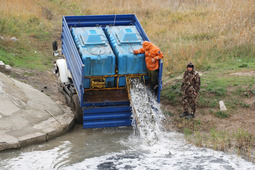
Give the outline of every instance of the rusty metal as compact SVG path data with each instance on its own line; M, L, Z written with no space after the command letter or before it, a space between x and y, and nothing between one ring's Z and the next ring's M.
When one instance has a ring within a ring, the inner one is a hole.
M115 77L119 77L123 76L128 77L140 76L144 76L148 74L124 74L126 75L114 74L116 75L111 75L97 76L84 76L84 78L100 78Z
M88 89L84 89L84 91L102 90L108 90L119 89L123 89L126 87L119 87L119 77L123 77L124 75L126 78L126 80L130 78L139 78L141 80L142 76L143 78L143 80L145 84L145 80L144 76L148 74L130 74L122 75L114 74L116 75L112 75L96 76L86 76L83 78L89 78L91 79L90 88ZM105 78L107 78L108 77L117 77L117 83L116 87L106 88L105 85Z
M119 102L128 101L128 94L126 90L124 89L114 89L108 90L108 89L106 90L102 90L86 91L84 94L84 101L87 102L92 102L92 103L105 101L110 102Z
M91 89L100 89L105 88L105 83L106 85L105 80L105 78L91 78L90 81L90 85Z
M84 91L94 91L107 90L118 90L125 89L125 87L115 87L111 88L99 88L95 89L97 88L93 89L84 89Z

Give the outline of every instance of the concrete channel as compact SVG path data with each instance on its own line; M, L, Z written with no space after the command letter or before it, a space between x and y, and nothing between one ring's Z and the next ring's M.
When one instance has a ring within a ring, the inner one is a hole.
M13 149L19 148L33 144L44 142L61 135L66 133L73 127L74 123L74 116L70 108L65 105L58 102L53 101L50 97L41 92L26 84L11 78L10 76L0 73L0 142L0 150Z

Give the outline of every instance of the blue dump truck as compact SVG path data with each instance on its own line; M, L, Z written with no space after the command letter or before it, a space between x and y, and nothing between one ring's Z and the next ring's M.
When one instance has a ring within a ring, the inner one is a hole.
M83 123L83 128L97 128L104 127L131 126L132 118L132 108L130 107L129 82L130 78L139 78L143 83L147 84L148 79L146 69L144 54L133 55L133 51L142 48L143 41L150 41L145 33L136 16L132 14L126 14L124 15L105 15L83 16L63 16L62 25L62 53L65 58L56 60L56 72L59 76L61 83L61 90L65 95L67 102L74 110L77 121ZM157 97L160 102L160 93L162 86L162 62L160 62Z

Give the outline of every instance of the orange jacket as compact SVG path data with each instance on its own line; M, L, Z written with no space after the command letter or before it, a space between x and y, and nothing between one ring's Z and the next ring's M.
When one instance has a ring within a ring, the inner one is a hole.
M159 59L162 59L164 57L162 52L161 52L159 48L150 42L146 41L144 41L143 44L143 48L142 48L138 50L134 50L135 55L136 54L141 53L145 53L145 61L147 69L152 71L153 70L157 70L159 67ZM153 60L154 58L154 62Z

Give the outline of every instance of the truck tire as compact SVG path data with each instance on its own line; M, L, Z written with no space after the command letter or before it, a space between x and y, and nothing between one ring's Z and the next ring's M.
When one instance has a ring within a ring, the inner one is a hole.
M80 109L80 104L79 99L77 94L75 94L72 96L73 108L75 119L75 120L78 124L82 124L83 122L83 115L81 107Z

